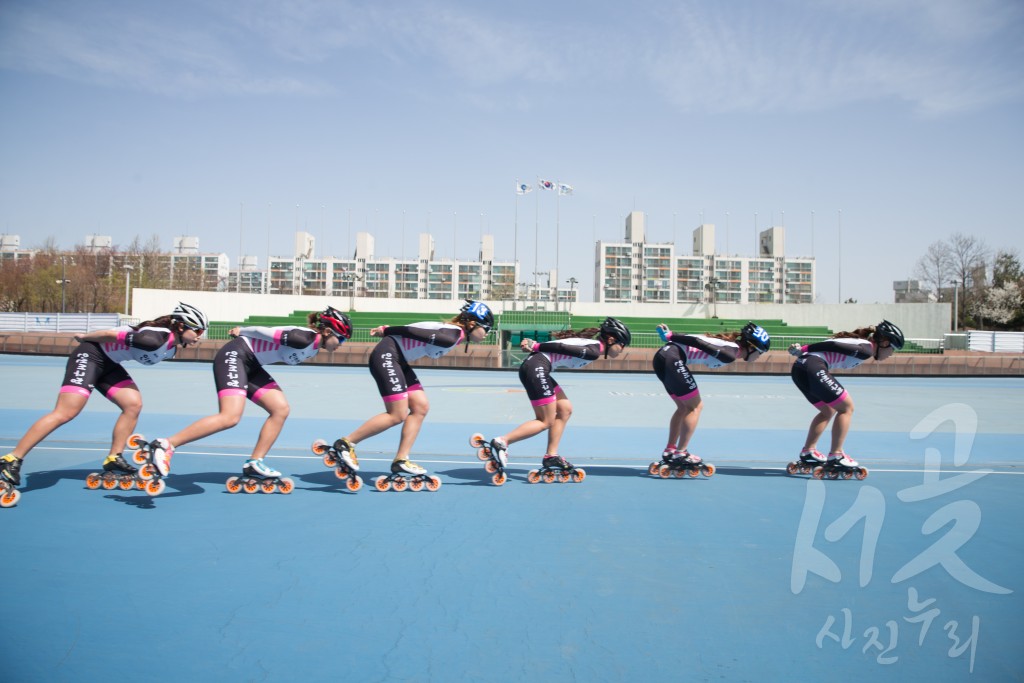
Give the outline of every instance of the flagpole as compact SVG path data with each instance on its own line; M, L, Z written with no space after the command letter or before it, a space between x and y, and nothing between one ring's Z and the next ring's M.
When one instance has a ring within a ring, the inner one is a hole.
M560 207L561 185L560 180L556 180L556 184L555 188L556 192L556 278L554 289L554 298L555 302L554 309L556 313L559 309L558 297L557 293L558 283L557 279L560 275L559 269L560 257Z
M534 292L537 293L538 279L538 265L539 261L538 256L539 232L539 197L540 193L538 190L535 205L535 249L533 275L534 275ZM538 178L538 188L540 188L540 182Z
M517 254L518 242L518 200L520 184L517 177L514 199L515 204L514 219L514 275L518 275L517 271L518 267L518 258ZM513 288L513 308L517 297L516 289L518 281L518 277L514 277Z

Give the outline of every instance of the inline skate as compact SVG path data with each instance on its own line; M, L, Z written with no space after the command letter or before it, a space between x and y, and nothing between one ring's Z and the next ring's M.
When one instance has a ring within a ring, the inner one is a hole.
M505 469L507 465L507 445L503 440L496 438L487 443L482 433L474 433L470 439L470 445L477 449L477 456L481 461L485 461L485 470L492 475L491 480L494 485L501 486L507 481L507 475Z
M393 461L391 468L391 474L377 477L374 481L375 488L379 491L384 492L392 488L396 491L402 491L407 488L413 491L420 491L425 487L430 491L437 491L441 486L441 481L437 476L427 475L426 470L417 464L406 460Z
M826 458L815 449L814 450L801 452L798 460L789 463L786 468L788 473L792 475L798 474L811 474L816 466L823 466L826 462Z
M281 477L281 473L266 466L262 459L250 459L243 465L243 473L241 477L231 476L226 483L227 492L234 494L243 491L248 494L255 493L260 490L267 495L279 491L284 494L290 494L294 489L294 483L292 479L285 477Z
M812 471L812 476L816 479L848 479L855 477L859 480L865 479L868 475L868 470L844 454L834 455L830 454L825 463L816 467Z
M678 452L667 462L661 463L657 470L658 476L666 479L671 477L682 478L688 476L694 478L700 475L707 477L714 476L716 469L715 465L705 462L699 457L686 451ZM650 471L655 463L651 463Z
M542 460L542 467L538 470L530 470L526 478L529 483L537 483L541 481L545 483L552 483L556 481L560 483L567 483L571 481L577 483L582 482L587 473L581 468L576 467L558 455L547 455Z
M140 466L136 475L144 482L144 491L151 496L158 496L165 490L166 484L163 480L164 475L155 459L161 457L166 468L173 450L165 439L156 439L149 441L141 434L132 434L127 441L128 448L135 449L132 457L133 461ZM163 455L156 451L164 451Z
M653 476L660 476L660 470L663 465L667 465L674 458L678 452L675 448L666 448L662 455L661 460L650 463L648 469L649 474Z
M141 490L146 490L149 479L140 474L140 470L128 463L121 454L115 454L107 457L103 464L103 472L88 474L85 482L88 489L95 490L102 488L106 490L111 490L117 488L127 491L137 488Z
M363 481L357 474L359 467L354 447L345 438L340 438L331 445L321 438L312 443L312 452L323 457L323 464L330 468L334 468L336 477L345 481L347 489L353 492L357 491L362 487Z
M20 484L20 469L22 464L22 460L10 455L0 458L0 508L7 508L16 505L20 498L20 491L15 487Z

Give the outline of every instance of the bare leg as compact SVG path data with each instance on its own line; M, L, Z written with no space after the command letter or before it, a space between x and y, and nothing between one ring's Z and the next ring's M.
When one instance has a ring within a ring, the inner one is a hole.
M241 395L219 396L219 414L205 417L195 422L168 439L175 448L198 440L210 435L236 426L241 419L245 406L246 397Z
M530 438L550 428L554 424L556 413L556 401L545 405L533 406L535 413L535 419L527 421L514 429L509 433L503 437L506 443L510 444Z
M677 401L677 410L673 418L673 422L678 417L677 449L681 452L685 452L697 427L703 407L701 396L697 395L682 401Z
M126 446L128 437L135 431L142 408L142 397L136 385L121 387L111 395L107 396L109 400L120 408L121 412L113 427L110 455L121 453Z
M423 390L409 392L408 407L408 413L402 428L399 446L395 460L409 459L413 445L420 431L423 422L429 410L429 400Z
M403 423L409 414L409 399L403 399L385 403L386 412L373 416L345 438L353 445L357 444L366 439L381 433L399 424Z
M819 412L811 421L803 451L814 451L821 436L831 420L836 411L832 408L824 404L820 404L818 407Z
M277 439L290 413L290 407L284 393L279 389L270 389L259 396L255 402L269 413L260 431L257 442L252 454L252 458L261 459L265 457Z
M555 413L555 418L548 432L547 455L557 455L560 442L565 429L566 425L572 414L572 404L562 390L559 388L556 392L557 399L555 403L556 408Z
M843 452L843 446L851 425L854 408L853 402L848 393L843 401L837 404L832 404L836 414L832 429L832 435L830 453L838 454Z
M87 403L89 396L71 392L60 392L54 410L37 420L22 437L10 453L18 458L24 458L36 445L61 426L74 419L81 411Z

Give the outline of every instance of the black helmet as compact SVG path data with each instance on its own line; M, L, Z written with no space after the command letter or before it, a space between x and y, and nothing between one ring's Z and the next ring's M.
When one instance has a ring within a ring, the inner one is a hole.
M330 330L338 337L341 342L351 338L353 329L350 318L345 314L330 306L329 305L326 309L318 314L318 323L324 327Z
M740 338L752 347L762 353L769 351L771 346L771 342L770 335L761 327L749 321L742 329L740 333Z
M631 341L631 334L627 326L620 321L612 317L608 317L600 324L600 334L604 337L611 337L624 346L628 346Z
M903 332L894 324L884 319L881 323L876 326L874 334L876 341L887 339L890 343L892 347L898 350L902 349L905 343L905 338Z
M465 303L460 310L460 319L465 320L470 320L477 323L489 333L494 325L494 315L488 306L483 302L467 299Z

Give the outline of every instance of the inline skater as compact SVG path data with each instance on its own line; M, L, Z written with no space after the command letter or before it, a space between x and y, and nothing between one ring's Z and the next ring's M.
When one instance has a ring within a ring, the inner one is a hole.
M166 475L174 449L237 425L243 414L247 398L268 413L250 458L243 465L241 478L232 477L228 482L228 490L235 493L239 490L273 492L276 485L283 493L291 492L293 485L290 479L282 479L280 472L267 466L264 459L278 437L291 410L283 391L264 366L275 363L298 364L314 356L321 350L333 351L352 336L352 325L347 315L329 306L322 311L308 313L306 327L290 325L272 327L252 326L232 328L228 333L232 338L217 353L212 365L220 412L200 419L172 436L156 440L160 457L157 462L162 474Z
M507 463L507 452L510 445L547 431L547 445L541 469L529 472L528 479L532 484L542 478L546 481L553 481L557 474L561 481L575 480L582 481L586 471L574 466L558 454L561 439L572 412L572 403L551 373L556 368L582 368L601 357L618 358L631 341L631 333L625 324L609 316L596 328L588 328L578 332L571 330L554 332L552 341L540 343L528 338L522 339L521 348L531 354L523 362L519 370L519 378L525 389L535 413L535 418L520 425L507 434L492 439L486 447L503 468Z
M860 479L867 475L867 471L845 453L844 443L851 424L854 405L851 397L830 371L834 369L848 369L856 367L866 360L884 361L904 346L905 339L901 330L893 323L884 320L877 325L859 328L851 332L842 332L829 339L807 345L794 344L789 347L789 353L797 358L791 369L791 378L803 395L819 412L811 421L806 440L797 461L789 464L788 471L814 471L816 477L834 472L845 475L855 473ZM826 460L816 448L817 442L834 416L835 420L832 429L830 450Z
M391 475L379 478L376 483L378 489L387 490L393 483L404 489L407 475L413 475L412 486L420 489L425 481L431 491L441 485L438 477L426 477L426 469L409 459L414 444L429 409L429 402L425 390L409 362L423 357L440 358L462 343L481 342L494 326L494 315L485 303L467 299L459 313L447 322L421 322L400 326L379 326L370 331L371 336L383 338L371 352L368 365L383 401L385 410L369 419L349 434L336 440L332 452L359 465L354 449L360 442L398 425L402 425L399 445L391 466Z
M674 471L690 471L696 476L697 469L709 476L714 473L714 466L703 462L700 457L688 451L688 445L697 427L703 406L696 380L689 369L689 365L704 365L709 368L718 368L742 358L746 362L755 361L770 348L770 337L764 329L749 321L739 332L693 335L672 332L666 324L657 325L657 330L664 344L653 359L654 372L677 407L670 420L668 441L660 462L651 463L649 473L665 476Z
M71 352L55 408L32 425L11 452L0 458L0 477L12 486L20 486L20 470L23 460L37 444L58 428L76 418L86 405L93 389L97 389L121 410L114 426L109 455L103 460L103 471L118 476L133 476L138 470L124 459L122 452L137 423L142 407L141 392L122 364L132 360L145 365L152 365L174 357L178 346L187 347L196 344L208 327L208 319L202 311L186 303L179 303L170 314L135 325L95 331L75 336L78 346Z

